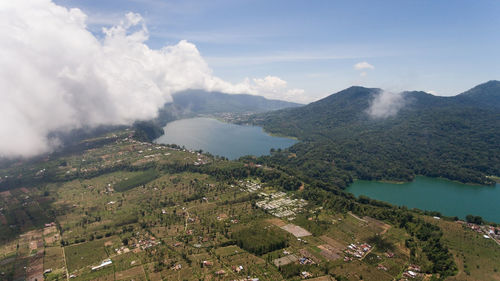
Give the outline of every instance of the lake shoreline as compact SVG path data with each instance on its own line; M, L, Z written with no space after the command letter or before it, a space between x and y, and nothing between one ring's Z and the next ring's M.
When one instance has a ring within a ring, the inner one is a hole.
M273 136L265 132L261 126L241 125L222 121L217 118L211 117L193 117L195 118L180 119L167 123L164 128L165 134L154 141L158 143L169 144L176 144L192 150L201 150L233 160L248 155L259 156L270 155L270 149L284 149L293 145L298 142L293 139Z
M500 206L495 200L500 197L500 184L494 186L486 185L474 185L461 183L441 178L433 178L422 176L417 176L414 181L405 183L391 183L374 181L356 180L344 190L351 193L357 197L361 195L397 206L404 206L408 208L415 208L427 211L435 211L439 212L445 216L452 217L456 216L462 219L469 214L482 216L486 221L500 222Z
M414 179L411 181L405 181L387 180L381 179L383 180L365 180L354 178L353 181L367 181L383 183L394 184L404 184L414 182L416 177L424 177L444 180L460 184L472 186L477 186L490 187L495 186L495 185L500 183L500 177L496 177L494 176L488 177L495 181L495 183L491 184L483 184L475 182L463 182L456 180L449 179L444 177L434 177L422 175L416 175Z
M301 140L296 137L290 136L278 133L274 133L267 130L263 127L256 125L246 124L242 124L230 122L222 118L215 116L198 116L201 118L211 118L219 121L224 123L237 125L242 126L260 127L263 131L265 133L270 136L274 137L285 138L294 140L298 142Z

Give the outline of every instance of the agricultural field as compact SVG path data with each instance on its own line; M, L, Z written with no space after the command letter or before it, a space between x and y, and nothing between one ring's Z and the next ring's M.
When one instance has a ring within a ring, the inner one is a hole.
M392 280L397 279L426 280L428 261L420 251L413 255L407 244L412 237L406 230L388 222L350 212L335 211L301 197L305 184L298 191L288 190L286 185L293 177L268 167L252 167L251 171L246 164L214 157L185 149L134 141L126 130L91 141L84 151L2 170L0 174L15 177L21 172L32 176L32 182L26 181L25 186L0 192L1 223L0 272L5 280L245 280ZM478 280L497 275L500 246L453 222L438 220L423 216L444 230L444 239L458 264L458 274L448 280ZM415 277L405 277L411 271Z
M500 246L492 239L485 239L483 235L466 228L464 225L459 223L432 219L428 218L429 222L439 225L443 230L444 238L452 253L458 266L459 272L456 276L448 278L451 280L500 280L500 252Z

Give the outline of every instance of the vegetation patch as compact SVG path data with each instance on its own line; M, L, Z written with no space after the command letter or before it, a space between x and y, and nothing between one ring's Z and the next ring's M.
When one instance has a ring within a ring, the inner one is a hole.
M118 183L114 186L114 189L119 192L123 192L131 189L138 186L143 185L154 180L155 179L159 176L159 173L155 170L154 169L150 169L143 172L130 178L129 178Z
M107 254L104 247L104 240L94 240L94 241L83 243L65 247L65 252L68 269L70 273L76 270L87 266L96 265L100 264L103 260L107 258Z
M287 247L288 245L288 238L283 232L272 227L263 228L260 226L251 226L242 229L232 234L232 237L236 242L238 246L248 251L257 255L261 255L270 252Z

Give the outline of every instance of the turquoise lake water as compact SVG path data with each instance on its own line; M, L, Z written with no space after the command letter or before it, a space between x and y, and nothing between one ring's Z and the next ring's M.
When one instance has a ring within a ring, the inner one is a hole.
M230 159L236 159L242 156L249 155L261 156L270 154L270 148L286 148L298 142L292 139L272 136L265 133L261 127L251 126L243 126L221 122L217 120L209 118L193 118L179 120L169 123L164 128L165 134L155 141L164 144L176 144L190 149L197 150L201 149L212 154L226 157Z
M391 203L391 204L426 210L438 211L447 216L457 216L463 219L469 214L478 215L489 221L500 223L500 185L492 186L479 186L463 184L443 179L423 177L419 176L412 182L401 184L388 183L368 181L356 181L346 189L357 196L364 195L374 199Z

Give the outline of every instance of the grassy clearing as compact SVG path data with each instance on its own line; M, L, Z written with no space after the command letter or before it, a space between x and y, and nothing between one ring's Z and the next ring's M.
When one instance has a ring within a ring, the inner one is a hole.
M112 258L114 264L115 272L127 270L133 267L135 267L141 264L144 257L143 253L135 254L137 253L129 252Z
M88 266L100 264L102 260L107 259L107 254L104 248L104 240L96 240L93 241L65 247L65 251L68 270L70 273L74 271Z
M115 275L116 280L128 280L145 281L147 280L145 274L144 270L142 266L136 266L136 267L126 270L118 272Z
M430 222L438 224L443 231L443 237L446 244L450 249L453 254L459 269L459 272L456 276L450 277L446 280L500 280L500 246L490 239L485 239L482 235L464 227L457 223L443 220L437 221L429 218Z
M231 246L224 247L216 249L215 252L215 253L217 256L226 257L240 253L244 252L244 250L235 245L231 245Z
M131 189L135 187L140 186L152 181L158 177L159 173L156 171L152 169L150 169L130 178L127 179L120 182L115 185L114 189L119 192L123 192Z
M64 260L63 254L63 250L61 247L55 246L57 247L46 247L45 249L44 264L44 270L50 269L54 270L64 268L65 265Z

